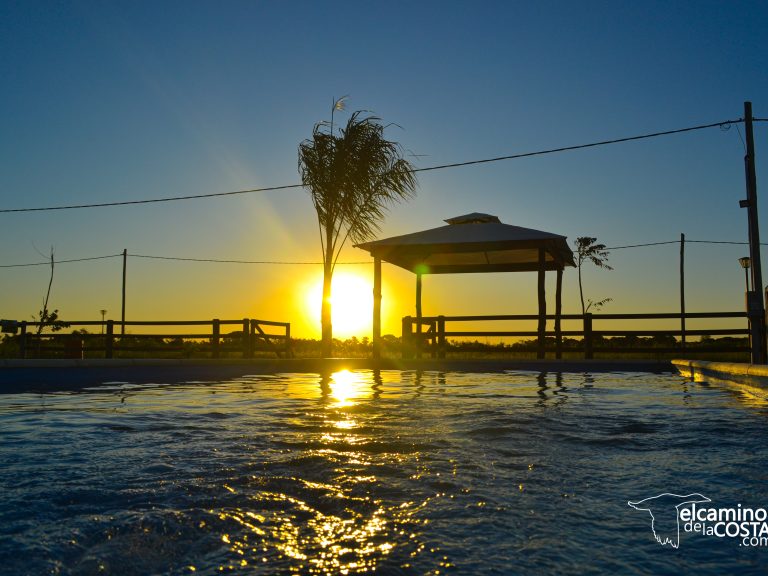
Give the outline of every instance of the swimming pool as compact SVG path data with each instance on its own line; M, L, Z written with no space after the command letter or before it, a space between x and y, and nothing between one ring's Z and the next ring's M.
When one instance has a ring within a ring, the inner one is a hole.
M344 371L324 377L310 374L257 375L220 382L134 385L120 382L73 392L0 394L0 574L358 574L375 569L377 574L679 574L765 573L768 568L768 547L735 537L687 532L680 523L678 548L655 541L650 512L626 505L665 493L705 495L711 506L768 508L768 406L764 400L741 391L689 382L673 374L622 373L582 374L522 372L492 374ZM661 531L662 516L657 511L654 529Z

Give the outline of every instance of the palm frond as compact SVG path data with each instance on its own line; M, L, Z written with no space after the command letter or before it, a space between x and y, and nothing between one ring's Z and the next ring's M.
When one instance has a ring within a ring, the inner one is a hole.
M331 133L329 123L321 122L315 125L311 139L306 140L299 145L299 170L303 185L309 190L321 229L332 231L334 254L338 254L348 238L357 244L370 239L377 233L388 208L396 202L414 197L417 184L412 165L404 158L400 144L385 139L384 128L377 116L363 116L362 111L355 111L338 134Z

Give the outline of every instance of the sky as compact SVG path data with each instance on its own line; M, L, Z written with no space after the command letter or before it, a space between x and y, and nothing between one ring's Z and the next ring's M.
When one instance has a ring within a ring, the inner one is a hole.
M744 101L752 101L755 117L768 118L768 51L764 37L768 8L764 2L420 1L41 2L0 0L0 209L42 207L206 194L298 183L297 148L316 122L328 119L333 99L349 94L342 122L353 110L368 110L390 125L386 135L400 142L417 168L529 152L742 118ZM128 254L126 314L127 320L244 318L290 321L295 337L319 336L318 265L204 263L137 258L129 255L256 261L315 262L321 259L316 217L307 191L298 188L207 199L63 211L0 213L0 265L42 262L53 246L57 260ZM732 126L559 154L420 173L416 199L393 207L381 225L380 238L441 226L444 219L471 212L491 213L506 223L575 237L593 236L610 247L679 240L747 241L747 215L737 202L745 197L743 127ZM612 298L604 312L673 312L679 309L679 244L612 250L612 270L584 269L586 298ZM536 313L535 273L424 277L424 315ZM66 320L120 318L122 258L57 264L50 303ZM745 245L686 244L686 300L688 311L736 311L744 307L744 275L736 259L749 253ZM51 272L45 266L0 268L0 318L30 319L41 307ZM339 275L367 298L347 315L359 325L335 320L337 336L368 335L371 268L369 254L347 245L340 259ZM415 313L413 274L384 264L383 332L399 335L401 317ZM755 124L758 191L768 170L768 123ZM564 279L564 313L580 312L576 272L569 268ZM766 222L767 199L760 202L760 217Z

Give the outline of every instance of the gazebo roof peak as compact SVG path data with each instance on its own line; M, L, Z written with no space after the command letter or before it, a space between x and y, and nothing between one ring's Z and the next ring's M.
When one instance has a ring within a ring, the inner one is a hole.
M497 216L478 212L474 212L472 213L447 219L443 220L450 225L473 224L501 223L500 219Z

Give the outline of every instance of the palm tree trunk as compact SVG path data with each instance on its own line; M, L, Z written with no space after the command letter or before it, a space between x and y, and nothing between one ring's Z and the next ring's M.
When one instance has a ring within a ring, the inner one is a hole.
M322 357L327 358L332 357L332 321L331 292L332 272L327 266L324 270L322 303L321 308L322 342L321 347Z
M327 230L326 235L326 251L324 261L323 288L321 310L321 329L322 333L321 348L322 357L327 358L332 357L332 307L331 303L332 289L333 261L332 230Z

